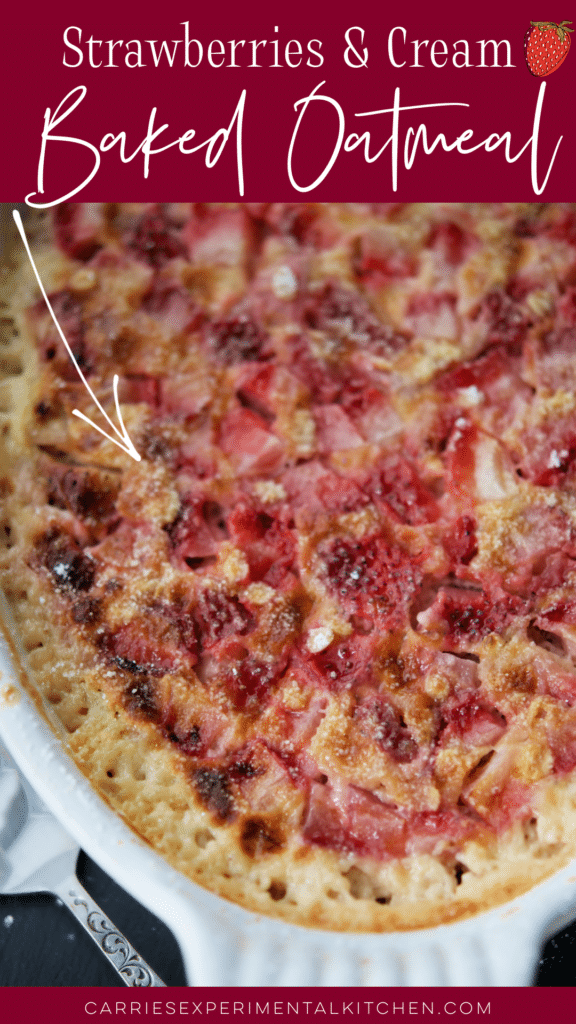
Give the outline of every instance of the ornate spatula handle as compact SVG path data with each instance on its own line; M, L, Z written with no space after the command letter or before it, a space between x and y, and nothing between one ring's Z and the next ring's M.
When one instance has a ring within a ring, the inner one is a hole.
M136 951L125 937L108 919L98 905L78 881L73 874L54 887L53 891L69 909L105 955L122 979L125 985L132 987L165 987L164 983Z

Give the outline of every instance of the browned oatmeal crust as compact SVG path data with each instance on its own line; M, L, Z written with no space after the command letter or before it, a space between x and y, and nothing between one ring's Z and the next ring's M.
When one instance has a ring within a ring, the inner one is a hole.
M455 920L506 901L567 863L576 846L576 209L567 205L70 204L27 224L40 274L78 365L104 408L114 418L112 376L119 374L122 416L142 461L136 462L71 413L75 408L105 427L60 340L17 243L6 261L2 285L0 578L40 692L62 725L70 752L96 788L138 833L188 877L244 907L309 926L354 931L402 930Z

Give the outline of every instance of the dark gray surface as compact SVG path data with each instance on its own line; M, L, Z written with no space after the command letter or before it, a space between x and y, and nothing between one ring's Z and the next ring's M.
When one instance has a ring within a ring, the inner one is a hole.
M123 986L118 976L64 906L58 906L52 897L45 895L0 897L0 986ZM178 946L170 931L156 918L137 903L121 889L85 855L81 854L78 873L82 882L106 913L168 986L181 986L187 984ZM574 986L576 982L576 923L558 934L545 945L533 983L542 986Z
M18 896L0 896L0 986L114 986L125 987L117 974L67 909L48 894ZM168 986L184 986L186 982L182 961L176 940L164 924L130 897L85 855L81 853L78 865L78 877L102 909Z

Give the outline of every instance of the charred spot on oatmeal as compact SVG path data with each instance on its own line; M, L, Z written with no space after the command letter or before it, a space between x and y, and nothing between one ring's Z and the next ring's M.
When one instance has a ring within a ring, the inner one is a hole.
M78 543L68 534L54 528L37 538L35 545L38 562L49 573L52 580L57 589L63 592L75 592L87 591L92 587L96 572L96 564L92 557L84 553Z
M115 503L119 489L119 482L102 473L78 468L70 468L63 472L56 466L48 476L47 501L49 505L68 510L90 526L101 528L110 525L115 516Z
M150 671L150 666L140 664L133 660L119 655L115 655L111 658L113 662L118 668L136 675L145 674Z
M35 416L39 423L45 423L59 415L59 411L56 404L41 400L35 407Z
M94 370L95 357L88 349L82 302L70 290L65 289L50 295L50 301L57 320L64 333L77 365L86 377ZM51 363L55 372L66 382L74 382L78 379L77 370L68 353L60 341L51 320L40 346L42 357Z
M102 611L102 603L100 599L86 597L75 601L72 607L72 615L73 619L77 624L90 625L96 624L100 620Z
M231 764L228 769L229 774L232 779L237 778L250 778L262 773L263 769L256 767L248 761L236 761Z
M267 890L272 900L277 901L284 899L287 892L287 886L282 882L274 879Z
M201 731L198 725L194 725L187 733L181 733L172 729L168 729L165 733L170 742L177 745L181 752L188 755L197 755L201 752L202 746L202 742Z
M43 452L51 458L58 462L72 464L74 460L70 453L56 445L50 444L44 444L42 443L37 446L39 451Z
M229 820L233 813L233 799L230 789L228 780L225 772L215 768L203 767L193 772L192 781L199 798L205 807L221 821Z
M277 824L261 817L248 818L243 824L240 837L240 844L243 851L247 856L253 859L279 851L285 845L285 836Z
M146 677L138 679L132 679L125 688L123 696L124 705L127 711L135 717L151 721L157 721L159 717L155 688L153 683Z

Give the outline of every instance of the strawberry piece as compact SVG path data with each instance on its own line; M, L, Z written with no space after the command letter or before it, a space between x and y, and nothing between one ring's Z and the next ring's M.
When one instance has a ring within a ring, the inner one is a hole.
M226 454L230 456L238 473L246 475L261 475L265 473L271 473L279 467L283 457L283 447L279 439L267 429L268 425L261 417L247 409L236 407L231 410L221 424L220 446Z
M454 562L467 565L477 553L476 528L476 522L474 518L464 514L456 519L449 534L445 537L443 542L446 551Z
M447 266L454 267L459 266L473 237L469 236L456 224L452 222L443 222L433 228L427 240L426 244L437 251Z
M512 297L503 291L496 289L488 294L482 302L478 318L485 326L486 331L485 346L500 345L511 355L520 354L521 350L530 322Z
M576 466L576 431L572 415L561 417L546 432L541 426L533 427L526 435L526 453L521 464L522 475L539 486L552 487L571 486Z
M508 354L504 345L497 345L482 352L472 360L459 363L454 367L444 372L437 380L437 386L444 395L451 395L455 390L475 387L485 391L489 388L497 387L502 379L514 373L514 387L518 386L517 377L517 360Z
M244 209L216 208L210 205L196 204L194 214L184 226L182 230L182 239L188 250L190 260L197 266L224 268L230 267L242 269L247 265L253 250L254 242L253 227Z
M372 679L375 641L373 636L362 636L355 633L346 639L333 642L324 650L306 659L306 667L313 669L315 686L319 682L334 692L360 685Z
M257 714L266 704L285 667L285 663L280 662L273 665L266 664L250 655L233 663L223 677L225 689L236 710L251 714Z
M264 512L260 512L240 505L228 517L227 524L233 541L242 549L248 561L251 581L261 580L277 588L295 564L295 542L290 530L284 529L278 521Z
M191 568L197 568L199 561L215 555L220 541L228 537L222 508L201 494L191 494L183 497L180 508L175 519L166 529L171 542L176 560L181 559Z
M227 594L222 591L204 589L201 593L194 611L194 619L197 625L203 647L208 648L224 638L234 634L245 634L253 623L250 614L238 600L235 596Z
M436 811L426 811L418 813L412 816L409 823L409 836L407 842L407 853L420 854L437 852L440 843L444 845L448 844L453 848L462 844L465 840L475 838L481 839L483 835L487 837L489 833L484 825L475 814L462 807L457 810L449 809L444 809Z
M269 423L273 423L276 413L276 406L279 396L292 384L295 390L298 386L287 370L284 374L271 364L265 364L248 362L239 372L238 377L237 395L242 406L254 412Z
M401 717L394 707L379 694L371 693L356 710L355 716L360 722L364 733L376 740L379 746L398 763L408 763L414 760L418 755L418 745L403 722Z
M282 483L286 491L291 508L298 511L304 510L306 514L315 514L324 512L333 513L356 511L368 504L369 498L356 482L325 468L317 459L299 464L286 472L282 477Z
M310 792L309 804L303 828L303 836L311 844L335 849L341 852L375 856L384 860L404 855L406 848L406 821L399 810L383 803L371 793L352 786L334 787L329 784L313 783Z
M344 512L357 511L364 507L369 502L369 498L354 481L327 470L315 481L315 494L319 498L320 508L328 512ZM302 471L305 467L297 467L297 471L300 470L300 478L304 479L306 475ZM294 472L292 479L296 476Z
M101 651L112 664L133 675L160 676L167 673L176 671L182 664L195 664L197 659L197 642L190 623L184 614L177 616L172 608L158 607L146 615L140 616L121 626L113 633L103 633L99 643Z
M354 427L350 419L339 404L327 404L314 409L314 417L316 424L316 441L319 452L323 455L329 454L334 451L344 450L358 447L364 444L364 440Z
M528 68L535 77L545 77L557 69L564 62L570 47L571 41L569 33L574 32L569 26L571 22L564 21L559 24L548 22L531 22L532 28L527 31L525 38L525 54Z
M323 554L324 572L329 586L343 606L351 612L372 619L377 618L381 627L390 629L395 628L407 620L409 603L421 584L422 574L417 564L399 547L389 547L381 537L355 541L345 538L337 538Z
M89 376L93 369L93 355L89 353L86 341L86 326L83 319L81 302L71 291L64 289L49 296L50 302L58 322L64 334L76 361L85 376ZM41 358L50 363L53 370L61 379L74 384L78 379L77 370L64 347L52 322L48 319L37 326ZM44 311L40 305L36 305L32 314L36 324L36 315L44 316Z
M410 330L414 335L423 337L452 338L458 337L458 323L455 311L456 303L456 295L448 291L416 293L411 297L407 311L407 323Z
M340 338L352 338L359 341L373 350L388 354L403 346L405 339L395 333L378 319L366 299L360 294L346 289L335 284L327 283L321 292L310 294L304 309L304 320L312 329L324 331L333 337ZM403 265L393 272L389 271L387 277L405 276L410 272L410 267Z
M143 215L132 232L126 237L126 244L138 258L155 269L162 267L173 258L186 256L186 249L174 225L170 224L162 208L158 206Z
M502 593L498 595L488 595L482 591L452 587L442 587L432 607L418 617L420 625L425 628L443 626L445 631L444 645L451 650L467 650L471 644L477 643L491 633L502 634L514 615L518 615L522 608L522 600L516 596Z
M306 385L310 392L314 405L327 404L339 401L341 394L341 384L332 365L313 357L308 338L300 337L292 341L291 348L291 370L300 382Z
M386 509L398 522L415 526L436 520L438 513L437 503L433 495L421 481L415 468L406 459L391 457L375 472L370 490L374 501L380 506L384 505Z
M101 209L95 204L86 204L69 203L58 206L53 213L54 227L57 240L60 246L67 255L84 262L90 260L103 245L105 225L104 219Z
M160 400L160 382L159 378L144 374L132 374L126 376L120 383L120 400L124 403L145 403L154 408L158 408Z
M358 277L361 281L374 289L381 287L391 280L404 278L415 275L417 268L415 258L407 251L404 251L386 235L375 231L366 234L358 240L359 252L355 261L355 270Z
M212 324L208 331L208 338L209 344L219 360L228 365L249 361L255 361L263 358L267 336L260 328L256 322L246 315L242 315L235 318L218 321Z
M445 705L442 712L443 725L441 731L442 741L446 742L455 737L463 738L468 745L490 745L496 743L506 729L506 721L503 715L495 708L487 706L478 695L477 691L468 691L464 695L454 698Z

